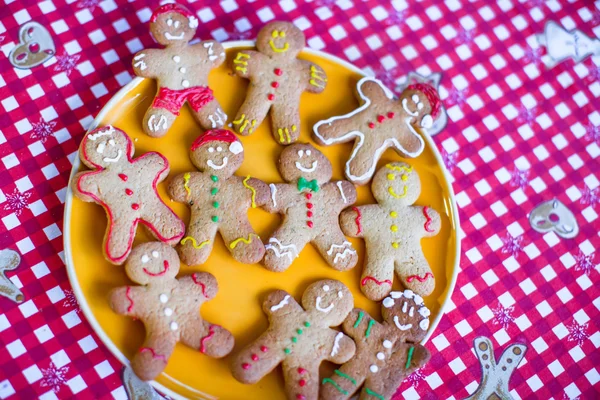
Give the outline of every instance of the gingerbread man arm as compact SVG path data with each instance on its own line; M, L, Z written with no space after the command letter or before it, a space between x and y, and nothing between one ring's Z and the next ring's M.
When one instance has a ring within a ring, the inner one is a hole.
M265 183L257 178L253 178L248 175L242 182L245 188L249 190L248 195L250 196L252 208L260 207L266 205L270 201L269 186Z
M201 296L208 301L216 296L218 289L218 285L216 280L213 275L205 272L197 272L191 275L185 276L179 279L179 284L182 290L189 288L191 292L198 296Z
M174 201L181 202L186 202L190 201L191 189L190 189L193 184L194 179L199 173L185 173L183 174L179 174L172 178L169 183L168 190L169 195Z
M283 213L293 204L288 200L292 198L297 191L293 185L287 184L269 184L268 200L264 203L263 207L267 212L274 213Z
M328 206L339 205L335 209L336 212L338 212L345 208L350 206L356 201L357 195L356 189L354 185L348 181L343 180L328 183L324 185L323 189L327 194L329 199L331 199ZM342 199L343 203L336 203L333 199Z
M364 238L365 234L362 223L366 207L360 207L355 206L343 211L340 215L340 226L343 233L347 236L360 238Z
M261 64L260 60L266 56L258 52L254 51L247 50L243 50L236 53L236 55L232 62L232 68L235 74L241 77L250 79L249 78L255 74L256 70L256 66Z
M157 70L154 68L156 64L148 60L156 59L161 50L157 49L144 49L135 54L132 60L133 69L136 76L147 78L157 78Z
M429 207L425 206L426 207L420 207L422 214L422 219L424 231L424 236L428 237L437 235L441 228L441 218L439 213L435 210Z
M78 173L74 176L71 187L73 191L74 195L83 201L88 202L94 202L95 200L92 196L99 197L99 189L96 183L92 182L93 180L87 179L99 173L97 171L91 172L87 171Z
M312 93L321 93L325 89L327 82L327 76L325 72L321 67L316 64L307 61L301 60L299 61L303 68L302 70L306 77L304 81L305 81L305 91Z
M362 339L365 335L366 330L369 326L376 325L380 325L370 315L370 314L363 310L359 308L354 308L346 318L343 323L342 326L343 331L351 338L358 341Z
M223 46L218 42L213 40L209 40L198 43L192 47L195 52L199 52L202 58L208 60L209 63L212 64L212 68L217 67L223 63L225 59L225 54Z
M350 360L354 355L356 351L356 347L355 343L352 339L341 332L330 329L327 332L327 337L326 342L331 343L331 347L324 347L320 349L326 353L323 358L337 364L342 364Z
M158 153L154 152L148 152L133 161L140 170L145 171L152 171L159 174L158 178L156 181L156 183L160 182L166 178L170 172L170 168L168 160L162 155Z
M109 298L110 306L117 314L133 317L139 317L136 311L136 305L138 301L142 301L141 295L144 289L140 287L125 286L114 289L110 292Z
M282 290L277 290L270 293L267 297L263 303L263 310L267 316L271 319L273 315L278 314L277 315L293 313L303 312L302 308L292 296L286 292Z

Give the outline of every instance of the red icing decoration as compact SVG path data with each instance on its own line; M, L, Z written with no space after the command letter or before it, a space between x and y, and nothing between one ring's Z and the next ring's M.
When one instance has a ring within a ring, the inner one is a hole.
M307 212L307 217L309 217L309 218L313 216L313 213L310 211Z
M202 338L201 337L201 341L200 352L205 353L206 349L205 346L205 342L214 336L215 332L214 331L214 326L212 325L210 325L209 330L209 334Z
M272 82L271 85L273 88L277 88L279 87L279 83L275 81L276 82Z
M161 87L158 92L152 105L153 108L158 108L165 109L177 116L186 101L195 112L197 112L207 104L214 100L214 96L212 90L206 86L197 86L183 89L170 89L165 87Z
M386 118L382 115L378 115L377 119L379 123L382 123L384 120Z
M227 130L223 129L214 129L206 132L194 141L191 147L191 151L194 151L201 146L206 143L214 141L220 141L228 143L232 143L238 140L236 136L231 132Z
M133 309L134 303L133 299L131 297L131 287L128 286L126 290L126 296L127 298L130 302L130 304L127 310L128 313L131 313Z
M310 200L312 198L312 194L311 193L307 193L306 192L305 197Z
M281 76L283 73L283 72L280 68L276 68L275 70L274 68L274 72L277 76Z
M267 97L270 101L274 100L274 95L270 93L270 95L269 93Z
M380 286L385 283L389 284L391 287L392 283L390 280L386 280L380 281L375 278L371 276L367 276L361 280L361 285L364 286L365 286L368 281L371 280L375 282L378 286Z
M312 209L313 205L312 203L306 203L306 207L309 209Z
M306 372L307 371L303 368L301 367L300 366L297 370L299 374L302 374Z
M124 181L126 182L128 180L128 176L122 173L118 174L119 178Z
M169 264L167 260L164 260L163 264L164 266L164 270L158 273L153 273L149 271L145 268L143 268L143 270L147 275L155 277L164 275L168 270L169 268Z
M268 350L268 348L267 347L263 345L263 346L260 347L260 350L263 352L267 352Z
M423 208L423 213L426 218L426 221L424 225L424 229L428 232L434 232L434 230L429 228L432 222L432 218L428 215L428 211L427 213L428 207L426 206L424 207Z
M359 209L355 206L351 208L357 213L355 220L355 221L357 225L357 235L361 233L362 232L361 219L362 215Z
M313 228L313 224L314 225L312 221L307 221L307 225L309 228Z
M422 83L417 83L408 86L407 89L419 91L425 95L432 109L431 114L432 118L436 118L440 111L442 103L436 90L430 85Z
M368 126L370 127L368 128L372 128L371 129L375 127L375 124L373 122L369 122Z
M135 203L131 205L131 208L134 210L138 210L140 208L139 204Z
M406 281L409 283L416 279L420 282L422 282L426 281L429 277L433 278L433 274L431 272L427 272L421 277L418 275L412 275L406 278Z
M252 354L251 357L253 361L258 361L259 357L255 354Z
M304 379L302 379L299 381L299 385L302 387L305 386L306 382Z
M296 397L297 399L301 400L305 400L306 398L305 396L301 394L297 394Z
M157 18L162 14L170 12L175 12L183 15L188 18L193 17L193 14L186 8L178 4L174 3L169 3L171 4L166 4L157 8L153 13L151 17L150 22L156 22Z
M245 370L249 369L251 365L247 363L243 363L242 366L243 369Z
M192 280L193 280L195 284L200 286L204 297L208 298L208 297L205 291L206 289L205 284L198 280L196 273L192 274Z
M133 193L134 192L130 189L128 187L125 191L128 196L131 196Z
M166 357L163 355L156 353L155 350L149 347L145 347L140 349L140 353L147 352L145 351L150 351L152 355L153 358L157 358L162 359L166 364L167 360Z
M387 115L387 117L391 119L394 118L395 115L394 112L388 112Z

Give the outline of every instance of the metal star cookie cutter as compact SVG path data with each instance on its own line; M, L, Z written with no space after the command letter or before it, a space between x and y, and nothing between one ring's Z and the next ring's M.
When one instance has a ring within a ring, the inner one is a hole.
M529 223L534 230L540 233L545 233L551 231L555 232L559 236L566 239L571 239L577 236L579 232L579 227L574 214L558 199L545 201L537 205L531 212L529 216Z
M11 280L6 277L5 271L10 271L15 269L19 266L21 259L19 254L12 250L7 249L5 250L0 250L0 295L5 297L17 303L20 303L24 301L24 295L15 285Z

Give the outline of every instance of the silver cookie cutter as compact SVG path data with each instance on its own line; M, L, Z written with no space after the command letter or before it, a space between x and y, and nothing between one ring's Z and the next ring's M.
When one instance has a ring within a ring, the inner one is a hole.
M532 228L536 231L542 233L553 231L559 236L566 239L574 238L579 232L579 227L574 214L558 199L545 201L537 205L531 212L529 216L529 222Z

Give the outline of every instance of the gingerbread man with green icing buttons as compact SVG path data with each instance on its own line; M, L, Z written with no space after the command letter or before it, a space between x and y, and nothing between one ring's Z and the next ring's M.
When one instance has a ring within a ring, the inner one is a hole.
M320 398L324 400L344 400L350 398L362 387L360 399L374 399L383 400L391 398L404 378L425 364L430 359L430 353L426 348L418 343L425 337L429 324L430 312L424 304L422 298L408 289L403 292L391 292L389 297L385 298L382 307L383 322L379 323L363 310L355 308L345 320L343 324L343 331L355 341L357 348L355 356L349 361L334 371L332 376L321 381Z
M175 176L170 182L169 192L173 200L186 203L191 209L191 216L185 237L180 241L179 251L182 261L189 265L201 264L206 261L212 250L217 230L221 233L228 249L236 260L243 263L251 264L259 262L265 253L265 248L260 238L253 229L248 220L247 213L248 209L263 205L268 199L268 186L260 180L248 176L240 177L232 174L241 166L244 159L243 146L234 133L226 130L211 130L198 137L191 147L191 161L200 172L189 172Z
M378 204L360 206L344 211L339 218L343 232L348 236L364 238L367 255L360 284L362 292L371 300L382 300L391 290L394 270L405 287L422 296L430 295L435 285L434 277L428 262L423 253L420 242L422 238L436 235L441 229L441 219L439 214L429 207L413 206L421 191L421 184L417 172L408 164L401 162L395 162L386 165L376 173L372 183L372 192Z
M302 306L298 304L294 298L281 289L271 293L263 304L263 310L269 317L269 327L262 335L233 358L232 363L232 372L234 377L241 382L249 384L257 382L282 363L287 398L297 400L317 400L319 393L319 365L324 359L337 364L345 363L353 357L356 348L354 342L344 334L330 328L341 324L353 307L353 296L346 286L336 280L323 280L311 284L302 295Z
M300 134L300 121L299 106L301 94L306 91L312 93L319 93L323 91L327 82L326 74L320 66L307 61L298 59L297 56L304 47L305 39L304 33L290 22L271 22L260 30L256 43L257 51L244 50L237 53L232 65L234 72L241 77L246 78L251 82L244 102L233 121L234 130L243 135L250 135L260 125L270 110L273 136L278 143L289 144L296 141Z
M195 15L186 8L178 4L165 4L156 9L150 18L150 32L157 42L166 47L162 49L143 49L134 56L132 61L134 73L138 76L157 80L158 90L153 103L146 113L142 125L144 132L153 137L164 136L171 127L186 101L191 108L194 117L204 129L222 128L227 119L208 84L208 75L210 71L222 64L225 59L224 49L220 43L211 40L189 45L196 32L198 21Z
M110 306L116 313L142 320L146 330L146 338L142 346L132 359L131 365L137 376L144 380L154 380L164 369L178 341L213 358L220 358L229 354L234 345L234 339L230 332L221 327L203 320L198 311L204 302L215 297L218 290L217 280L211 274L204 272L196 273L176 279L180 266L180 261L175 250L169 246L158 242L150 242L136 246L131 253L125 267L127 277L141 286L127 286L114 289L110 295Z
M330 181L332 174L332 165L324 155L312 145L296 143L283 149L278 162L278 168L286 184L269 184L266 195L268 199L262 206L267 212L283 214L283 224L273 233L266 246L264 264L267 269L278 272L286 270L303 249L307 243L312 242L329 265L340 271L353 268L359 259L351 243L347 241L340 228L338 217L341 210L353 204L356 199L356 188L348 181Z

